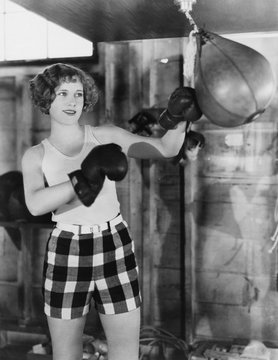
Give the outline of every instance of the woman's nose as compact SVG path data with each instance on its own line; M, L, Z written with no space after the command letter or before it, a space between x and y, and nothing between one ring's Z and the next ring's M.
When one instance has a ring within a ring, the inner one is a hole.
M71 96L70 98L69 96L68 103L68 104L72 106L76 106L76 100L75 96Z

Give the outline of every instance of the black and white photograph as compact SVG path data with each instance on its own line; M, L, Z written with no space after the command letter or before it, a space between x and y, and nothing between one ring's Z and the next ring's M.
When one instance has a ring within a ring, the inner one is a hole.
M278 360L278 0L0 0L0 360Z

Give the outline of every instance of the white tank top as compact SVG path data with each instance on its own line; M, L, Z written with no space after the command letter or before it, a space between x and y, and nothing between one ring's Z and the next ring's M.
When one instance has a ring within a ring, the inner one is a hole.
M52 221L70 224L90 225L103 223L115 217L120 211L120 205L117 197L115 181L110 181L106 176L103 186L94 203L89 207L84 206L81 202L78 207L76 201L73 203L68 203L61 206L52 214ZM42 170L49 186L56 185L70 180L67 174L80 168L81 162L94 147L100 144L93 134L92 126L88 125L85 125L85 136L83 148L77 156L66 156L58 150L46 139L41 142L44 148L44 155L42 161Z

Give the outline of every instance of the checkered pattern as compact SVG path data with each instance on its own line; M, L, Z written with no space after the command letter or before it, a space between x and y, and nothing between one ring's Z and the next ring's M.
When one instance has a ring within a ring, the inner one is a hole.
M64 319L71 319L83 316L89 312L92 298L98 311L105 314L116 314L130 311L139 307L141 302L138 279L138 272L134 252L134 244L129 235L125 220L112 228L99 233L83 234L76 235L70 232L54 228L47 243L47 248L43 270L44 280L43 292L45 304L45 313L49 316Z

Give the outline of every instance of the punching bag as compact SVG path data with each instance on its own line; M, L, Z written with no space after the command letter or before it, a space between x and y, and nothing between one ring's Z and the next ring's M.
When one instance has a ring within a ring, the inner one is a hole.
M270 65L267 59L258 52L251 48L220 36L216 34L201 30L197 34L197 52L194 77L196 94L200 108L206 117L213 123L222 127L234 127L249 123L254 120L263 113L270 103L275 90L275 79Z

